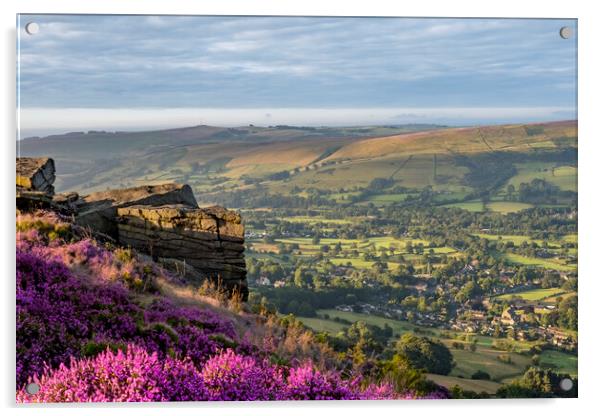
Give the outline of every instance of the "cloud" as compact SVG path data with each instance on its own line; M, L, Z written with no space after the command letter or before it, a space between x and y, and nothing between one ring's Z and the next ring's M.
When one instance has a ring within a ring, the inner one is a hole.
M261 48L262 46L260 42L251 40L245 40L241 41L235 41L217 42L213 44L208 47L208 51L213 52L236 52L234 53L253 51Z
M558 26L576 26L573 20L491 19L316 18L288 17L125 16L27 15L21 17L22 22L34 20L40 23L40 33L35 36L20 36L19 49L21 106L31 108L120 108L163 107L266 108L440 108L444 107L537 108L552 105L563 107L575 107L576 75L576 39L562 40L558 35Z

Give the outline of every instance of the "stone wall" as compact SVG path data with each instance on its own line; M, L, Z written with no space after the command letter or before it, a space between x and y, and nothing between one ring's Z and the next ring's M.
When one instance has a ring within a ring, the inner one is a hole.
M199 277L217 282L230 292L238 291L245 301L248 295L244 254L244 228L239 214L221 207L199 208L191 188L187 185L171 184L154 185L104 191L82 196L75 193L54 195L54 163L51 159L17 158L17 207L21 209L48 208L72 215L76 224L98 234L109 237L121 245L128 246L151 256L165 265L183 264L184 276L198 283Z

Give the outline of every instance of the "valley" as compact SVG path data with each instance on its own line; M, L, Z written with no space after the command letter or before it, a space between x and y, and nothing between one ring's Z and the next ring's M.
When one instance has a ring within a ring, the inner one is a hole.
M565 121L539 124L462 127L426 125L326 128L284 126L227 128L204 126L152 132L88 132L22 140L20 147L21 156L50 156L58 163L57 191L100 191L110 188L177 182L190 184L200 206L220 205L240 211L245 224L247 275L250 286L249 304L300 320L341 354L350 354L359 365L377 357L386 358L401 335L408 333L435 339L450 350L455 364L448 374L427 372L430 380L442 385L491 394L535 365L571 375L576 375L578 259L577 222L577 122Z

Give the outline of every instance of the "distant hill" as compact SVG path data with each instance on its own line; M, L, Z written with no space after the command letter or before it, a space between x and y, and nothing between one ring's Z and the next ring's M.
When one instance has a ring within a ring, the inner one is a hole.
M276 195L315 189L339 192L344 199L369 186L374 179L386 180L389 195L399 186L419 190L428 187L441 194L442 200L459 201L486 193L493 195L510 183L517 185L538 178L545 179L567 191L576 191L577 135L577 121L560 121L546 123L452 128L430 125L324 128L286 126L260 127L251 126L231 128L204 126L145 132L100 132L72 133L20 141L21 156L50 156L56 160L58 169L57 191L96 191L111 188L170 182L190 183L200 203L218 202L228 205L234 202L223 199L231 192L260 188ZM395 200L391 195L385 200Z
M404 125L402 126L330 128L284 126L262 127L249 126L233 128L217 127L204 125L174 129L138 132L112 132L102 131L74 132L44 137L27 138L19 142L19 156L46 156L54 158L61 170L57 187L59 191L91 189L97 191L118 181L128 184L135 183L142 176L151 175L154 179L172 169L188 170L191 164L195 168L202 164L201 170L211 170L216 166L233 160L231 167L244 171L241 166L258 163L252 161L262 160L261 165L268 164L297 165L310 162L327 152L331 152L349 142L362 138L436 129L444 126L421 124ZM266 160L262 155L263 151L271 155Z

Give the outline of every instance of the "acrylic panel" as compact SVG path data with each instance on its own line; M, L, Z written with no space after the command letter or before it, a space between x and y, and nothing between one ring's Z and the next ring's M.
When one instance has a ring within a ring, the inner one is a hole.
M25 15L17 16L16 303L16 402L71 402L339 400L377 400L577 397L577 370L577 23L575 19L89 15Z

